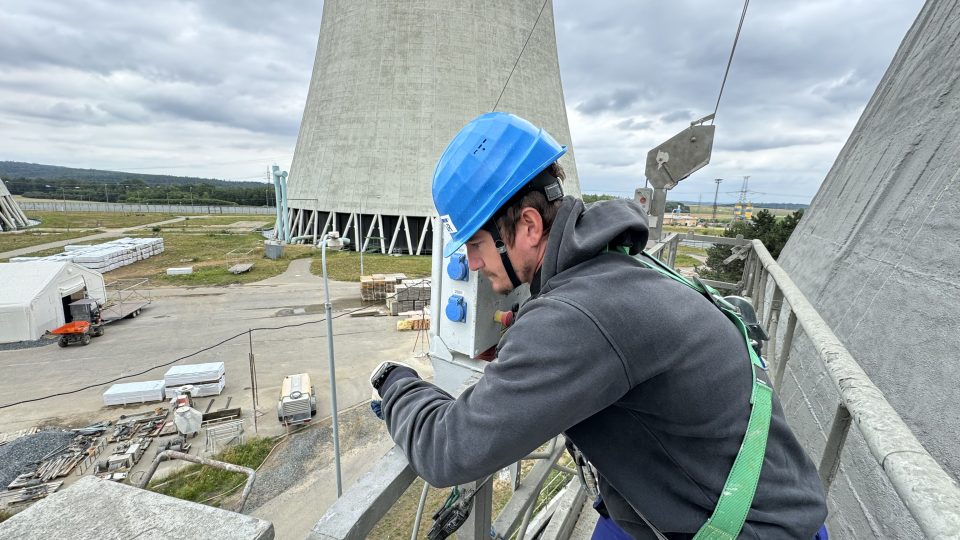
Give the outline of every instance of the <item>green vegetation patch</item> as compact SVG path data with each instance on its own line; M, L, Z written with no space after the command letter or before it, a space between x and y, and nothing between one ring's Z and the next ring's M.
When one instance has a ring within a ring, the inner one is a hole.
M159 235L164 239L165 251L161 254L115 270L105 275L108 281L119 279L150 279L152 284L168 285L217 286L254 282L278 275L285 271L293 259L315 256L319 257L317 250L311 246L289 245L285 247L283 258L272 260L264 257L263 235L256 233L235 234L223 232L199 233L194 234L165 231ZM193 266L194 273L190 275L167 276L167 268ZM254 263L253 268L246 273L235 275L228 271L230 267L239 263Z
M275 220L275 216L271 215L240 215L226 214L224 215L196 215L184 216L185 220L174 223L163 225L162 229L177 229L231 225L237 222L259 222L266 226L270 227Z
M173 214L155 213L89 212L69 212L29 211L28 217L42 221L40 227L52 228L122 228L136 226L168 220L177 217Z
M232 492L246 482L247 475L195 464L191 464L163 478L152 480L147 488L153 491L181 499L219 507ZM262 464L277 442L272 438L254 438L245 443L233 446L213 456L212 459L256 469Z
M364 269L364 275L395 273L405 273L408 278L427 277L431 275L431 256L395 256L376 253L365 253L363 257ZM360 277L360 254L353 251L327 251L327 264L329 276L333 280L358 282ZM312 273L318 276L322 276L321 256L319 252L315 254L311 269Z
M721 236L725 230L723 227L690 227L671 225L665 225L663 229L666 232L676 232L685 234L689 232L700 235Z
M706 248L701 247L682 245L678 245L678 254L689 255L694 255L706 257L707 256L707 252Z
M72 232L42 233L33 231L0 233L0 252L10 251L53 242L57 242L96 234L104 230L96 230L78 231ZM56 248L55 253L63 252L63 248Z
M702 263L698 260L688 255L678 254L675 260L675 267L697 267L704 263Z

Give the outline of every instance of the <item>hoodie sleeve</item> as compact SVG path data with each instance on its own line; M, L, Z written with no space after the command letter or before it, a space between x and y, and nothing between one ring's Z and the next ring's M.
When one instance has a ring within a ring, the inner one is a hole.
M516 322L504 336L497 360L488 364L480 380L456 399L428 382L412 378L399 381L388 389L383 401L386 424L393 439L402 448L415 471L433 486L442 487L478 480L518 460L548 440L618 400L631 386L621 355L590 315L568 300L555 297L541 297L529 302Z

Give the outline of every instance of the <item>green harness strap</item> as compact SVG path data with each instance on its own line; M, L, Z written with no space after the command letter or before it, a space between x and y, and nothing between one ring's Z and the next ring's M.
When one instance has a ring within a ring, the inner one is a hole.
M713 302L738 328L746 343L753 369L752 373L751 412L744 438L712 515L695 536L693 540L734 540L740 534L755 495L764 459L772 413L772 388L760 378L759 373L765 370L765 366L751 344L745 325L732 306L714 289L695 278L691 281L660 261L644 253L634 258L646 266L701 293Z

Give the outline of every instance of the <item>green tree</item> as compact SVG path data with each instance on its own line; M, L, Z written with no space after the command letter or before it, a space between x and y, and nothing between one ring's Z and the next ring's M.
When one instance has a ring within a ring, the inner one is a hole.
M613 195L601 194L582 194L582 199L585 204L593 203L598 201L609 200L619 198Z
M801 208L778 222L774 215L767 210L761 210L749 221L738 221L731 224L723 233L724 237L734 238L740 235L747 239L760 239L774 258L778 257L790 236L802 217L804 212ZM707 249L707 257L706 266L698 268L698 274L702 277L709 279L735 283L742 277L744 261L738 259L726 264L723 261L732 255L732 247L720 244L715 244Z

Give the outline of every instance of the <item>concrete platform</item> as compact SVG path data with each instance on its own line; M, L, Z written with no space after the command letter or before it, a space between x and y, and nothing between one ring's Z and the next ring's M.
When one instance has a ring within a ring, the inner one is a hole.
M274 538L274 529L270 522L212 507L184 501L133 487L86 476L69 488L44 499L0 524L0 539L45 540L52 538L70 538L74 540L124 540L134 538L142 540L165 540L173 538L187 538L255 540L270 540Z

